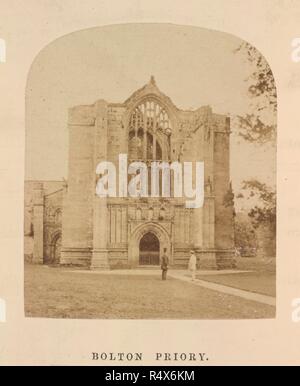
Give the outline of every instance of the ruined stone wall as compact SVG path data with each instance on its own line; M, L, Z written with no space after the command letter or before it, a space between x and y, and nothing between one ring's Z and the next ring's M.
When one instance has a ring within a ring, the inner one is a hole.
M61 264L88 265L91 253L93 234L93 223L92 219L94 190L95 188L94 151L95 117L94 106L78 106L69 110L69 132L68 183L64 193L62 225L63 229L62 234L62 253Z
M213 181L215 201L215 245L217 252L217 264L219 268L228 268L232 267L232 251L234 247L234 236L233 213L233 199L230 182L230 167L229 163L230 145L230 121L224 116L214 115L214 181Z
M64 181L35 181L29 180L25 181L24 192L25 205L24 210L24 255L25 261L31 263L35 260L33 259L34 247L34 221L37 225L37 219L34 219L34 215L42 217L44 216L44 212L40 210L36 211L34 209L34 191L39 183L44 195L50 194L57 191L61 189Z
M101 100L90 106L77 106L69 111L69 170L68 185L64 192L62 264L79 264L104 269L118 262L133 259L129 256L130 250L135 252L133 264L136 264L136 251L131 244L132 232L135 228L134 221L151 222L162 225L161 232L169 238L172 248L173 264L178 265L186 263L191 248L196 249L197 255L204 267L207 260L211 266L225 267L231 264L233 243L233 206L231 202L225 202L230 194L229 165L229 141L230 131L229 122L225 116L213 114L211 108L206 106L194 111L183 111L174 106L169 98L159 91L153 78L150 83L136 92L124 103L111 103ZM186 209L184 200L172 199L165 203L166 212L173 212L169 220L157 218L155 216L161 209L160 201L143 200L137 204L132 198L123 199L113 198L106 200L97 198L95 190L97 182L96 169L97 164L102 161L112 161L117 167L120 153L128 154L128 144L129 136L128 127L131 113L139 102L150 95L153 100L160 101L167 110L172 123L172 128L168 145L170 161L203 161L205 166L205 200L202 208ZM132 212L136 216L141 216L140 220L132 219ZM151 212L154 217L150 220L147 216Z
M52 263L55 258L54 253L55 243L58 237L61 237L62 231L62 216L63 194L63 188L58 191L45 196L44 201L44 263Z

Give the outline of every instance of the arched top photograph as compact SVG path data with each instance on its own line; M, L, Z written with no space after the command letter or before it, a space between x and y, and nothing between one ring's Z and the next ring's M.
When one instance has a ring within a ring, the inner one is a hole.
M38 53L29 71L26 89L25 254L25 273L26 315L59 318L191 320L274 318L276 313L276 201L277 88L267 57L251 43L229 33L197 27L159 23L128 23L75 31L51 42Z

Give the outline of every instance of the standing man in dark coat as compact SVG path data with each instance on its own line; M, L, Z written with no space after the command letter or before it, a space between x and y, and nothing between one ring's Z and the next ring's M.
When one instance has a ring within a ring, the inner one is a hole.
M167 276L168 266L169 262L169 258L167 254L167 250L168 249L164 248L164 252L162 257L161 260L162 277L162 280L166 280Z

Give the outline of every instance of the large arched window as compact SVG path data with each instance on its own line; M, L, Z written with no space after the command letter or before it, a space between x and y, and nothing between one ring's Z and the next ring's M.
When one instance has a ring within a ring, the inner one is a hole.
M150 98L140 103L135 109L134 109L130 118L129 129L129 158L132 160L169 160L170 138L172 130L170 118L165 108L164 108L155 100Z

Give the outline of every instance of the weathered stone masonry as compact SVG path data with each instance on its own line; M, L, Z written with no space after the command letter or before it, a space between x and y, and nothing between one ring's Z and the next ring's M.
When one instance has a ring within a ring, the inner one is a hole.
M170 99L159 90L153 77L150 82L136 92L123 103L109 103L104 100L97 101L94 105L73 107L69 112L69 171L67 184L60 193L62 222L61 227L62 240L60 264L67 265L78 265L95 269L125 268L159 264L159 257L165 247L168 251L172 266L180 267L186 266L190 250L195 248L199 261L199 267L224 269L233 266L233 203L225 199L231 189L229 169L230 141L230 122L228 117L214 114L210 107L202 107L194 111L184 111L177 108ZM120 153L128 154L129 160L142 160L147 163L154 159L170 162L177 160L184 161L204 161L205 169L205 200L203 208L186 210L183 199L175 198L116 198L100 199L96 194L96 165L101 161L111 161L117 164ZM37 262L48 261L41 256L40 248L43 244L44 252L49 257L51 246L45 251L44 242L39 241L41 237L46 237L42 231L43 223L41 210L48 200L37 194L34 205L35 217L35 255L39 254L40 258L33 258Z

